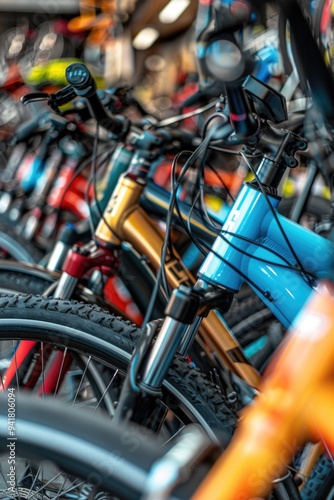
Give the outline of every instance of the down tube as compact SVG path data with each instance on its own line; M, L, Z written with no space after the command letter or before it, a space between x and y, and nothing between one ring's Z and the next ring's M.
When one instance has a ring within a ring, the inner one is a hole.
M329 240L303 227L279 214L277 214L280 222L285 234L299 259L303 267L308 273L317 278L323 278L328 274L328 270L332 268L334 263L334 244ZM287 245L275 220L272 217L266 229L267 237L281 247L287 249Z
M275 269L275 266L265 266L253 261L248 267L246 274L257 283L264 292L270 292L267 297L255 290L275 316L287 327L291 324L296 315L303 306L310 293L311 289L302 277L295 270L282 268ZM305 228L281 215L277 214L285 235L289 241L304 269L308 273L318 279L325 277L333 266L334 260L334 246L331 241ZM269 215L264 219L262 228L268 238L282 249L288 250L286 242L275 220ZM254 256L259 251L254 247ZM266 219L270 221L267 226Z
M272 264L265 264L259 260L251 259L247 259L246 266L242 266L242 271L247 277L246 281L249 285L282 324L287 328L289 327L310 295L313 289L298 272L290 268L286 268ZM254 257L260 256L257 248L254 244L253 253ZM252 286L255 282L257 287Z

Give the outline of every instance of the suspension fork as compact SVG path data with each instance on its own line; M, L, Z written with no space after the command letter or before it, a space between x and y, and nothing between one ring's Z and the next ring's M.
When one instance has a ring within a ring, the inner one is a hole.
M112 250L107 247L97 247L93 241L81 247L75 245L69 252L63 267L63 271L57 287L54 292L54 296L59 298L66 299L71 298L78 281L84 277L87 272L95 268L101 269L104 274L112 275L118 263L116 251Z
M165 319L146 324L144 332L135 349L121 394L114 418L116 422L127 419L140 423L149 419L156 409L156 402L161 395L162 385L173 359L178 351L184 354L191 345L197 332L197 327L202 317L204 317L210 309L219 305L222 310L228 310L232 299L232 294L225 290L208 288L203 282L199 282L193 287L181 286L173 291L171 298L165 311ZM152 346L152 341L155 336L155 341Z
M198 282L195 286L190 288L183 285L173 291L171 298L165 311L166 317L154 344L149 354L141 371L141 381L143 385L155 389L160 388L170 365L177 351L185 356L193 342L197 331L197 327L204 316L206 316L209 310L219 305L221 309L226 311L229 309L232 298L231 293L225 290L213 289L205 290L203 282Z

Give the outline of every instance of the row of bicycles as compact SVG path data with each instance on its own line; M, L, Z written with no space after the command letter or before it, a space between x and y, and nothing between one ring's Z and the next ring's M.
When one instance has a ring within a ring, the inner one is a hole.
M255 76L258 61L244 46L244 34L253 21L257 2L212 3L212 21L198 36L201 69L207 83L190 99L193 110L160 120L146 115L130 87L124 85L108 90L99 90L87 66L80 61L68 65L65 74L67 85L53 92L35 91L24 95L21 102L32 110L30 118L19 125L3 147L0 192L0 498L109 500L114 498L155 500L172 499L331 499L334 491L332 350L334 258L332 197L314 194L320 178L331 187L333 172L334 79L309 18L296 0L279 0L275 4L290 31L297 99L288 102L281 91ZM283 197L291 172L304 171L304 187L295 197ZM328 23L331 18L330 2L319 3Z

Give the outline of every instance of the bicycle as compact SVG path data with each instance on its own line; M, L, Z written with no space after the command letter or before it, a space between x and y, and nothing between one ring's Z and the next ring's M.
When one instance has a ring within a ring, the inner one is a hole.
M252 374L252 370L247 366L247 362L243 362L243 366L242 367L240 363L235 363L231 362L231 359L227 361L229 361L229 366L232 366L236 371L238 375L242 374L243 379L244 379L249 382L252 377L253 377L253 384L254 382L254 371ZM222 341L218 337L216 333L215 336L212 341L212 337L211 336L210 341L216 348L217 344L220 348L219 353L219 357L220 355L222 359L226 359L226 351L228 351L231 349L226 349L222 348ZM135 242L133 238L133 229L131 229L131 236L130 234L130 230L126 238L123 239L131 239L140 250L141 252L145 252L146 246L144 241L139 242ZM160 259L160 249L157 244L157 246L154 255L153 252L151 256L151 260L156 260L157 264ZM304 289L304 293L308 294L311 289L311 286L301 280L301 284L303 284L303 288L298 286L300 291ZM75 283L76 279L74 276L70 277L68 275L66 279L66 275L67 274L63 275L64 279L63 281L67 280L71 288ZM290 314L290 319L288 318L285 319L285 324L287 325L288 323L293 317L300 305L301 304L295 303L295 311L291 311ZM318 241L321 242L321 246L324 250L328 251L329 245L328 247L329 244L320 238ZM171 283L175 285L175 275L171 277ZM134 185L131 180L127 179L126 178L126 182ZM323 264L323 269L325 269L327 265L326 260ZM109 242L113 241L111 237L110 239L110 234L108 234L108 239ZM231 345L230 340L229 338L226 342L230 347ZM120 234L119 228L116 228L116 234ZM119 244L118 238L115 239L115 235L113 235L114 240ZM234 344L233 349L237 348L237 344ZM243 356L238 354L239 358L240 359L245 359L241 357ZM141 188L140 184L137 188L139 191ZM311 236L306 233L300 233L303 234L308 235L309 238ZM124 197L119 196L119 199L122 199ZM318 271L322 272L321 271L321 265ZM289 274L290 270L287 270L288 276ZM280 317L281 321L284 317ZM203 323L204 327L205 325L205 320ZM267 300L267 305L270 301ZM295 138L297 142L299 139ZM109 222L109 226L111 224L110 220ZM289 136L292 137L294 140L294 136ZM100 258L100 256L98 253L98 257ZM59 290L55 293L59 293ZM104 252L107 253L106 249ZM281 138L283 139L283 134ZM108 228L106 228L108 233ZM155 235L156 239L158 238ZM313 241L317 241L316 239ZM173 283L173 279L174 277L174 281ZM281 307L283 307L282 305L281 303ZM234 217L234 215L231 216ZM280 264L280 262L277 263ZM283 265L285 265L284 262ZM60 284L63 285L63 283ZM244 371L244 373L241 372Z
M155 380L152 381L155 383L153 384L158 386L160 381L159 378L161 377L163 378L164 376L163 371L165 368L161 363L161 367L160 365L158 366L159 370L159 372L157 376L155 373ZM211 304L210 305L214 304L216 300L219 300L219 295L221 294L218 294L218 297L214 295L211 295L210 300ZM326 243L322 243L321 246L321 248L328 250L329 254L330 244ZM59 312L54 316L58 318L59 319L53 319L54 323L55 322L60 320L60 316ZM19 299L19 300L23 306L23 308L25 307L24 304L24 298L23 300ZM47 303L48 302L45 302L43 307L41 307L41 310L45 308ZM300 139L298 138L297 140L297 138L293 136L289 136L290 138L293 137L296 141ZM160 329L159 336L161 335L161 331L164 331ZM121 404L120 406L119 404L118 408L122 408ZM35 313L35 316L37 316L40 314ZM248 188L245 189L253 189L253 187L251 188L246 187ZM58 304L55 304L56 307L59 307ZM184 327L182 327L182 332L184 331ZM155 345L156 347L158 343L158 340ZM319 271L321 271L321 265L319 270L318 268ZM39 302L42 304L43 301ZM161 372L160 369L160 368L162 368ZM234 218L234 214L232 214L233 216ZM282 222L284 222L283 220L282 218ZM316 238L320 238L318 237L316 236ZM319 242L320 244L320 240L318 240ZM309 288L311 288L310 286L309 284ZM27 311L28 313L28 309L27 307ZM68 307L67 303L66 306ZM277 180L277 178L274 179ZM150 373L147 374L150 375ZM302 234L304 233L299 233ZM314 234L312 237L313 238ZM277 265L277 260L276 263ZM280 262L279 260L278 263ZM307 266L306 269L307 271ZM22 315L22 310L21 313ZM46 326L45 324L44 327ZM313 241L315 241L314 239ZM4 300L6 300L5 298ZM157 388L156 386L155 388ZM322 246L323 245L325 246ZM183 290L182 291L183 293ZM30 312L31 314L31 311ZM42 325L42 322L41 323ZM171 325L171 322L170 323ZM168 356L167 357L168 359ZM157 365L156 366L157 368ZM156 395L156 392L155 393ZM124 410L124 407L123 408Z
M34 117L20 126L11 139L9 148L10 152L8 161L1 173L1 222L5 229L9 228L9 234L17 232L17 244L9 255L30 262L39 261L45 253L50 251L50 240L65 222L73 222L89 217L88 203L86 199L87 181L91 153L93 146L93 139L87 131L87 125L82 122L84 118L84 110L68 110L60 115L45 109L40 103L36 103L33 108L36 113ZM97 151L98 163L102 165L113 146L111 141L106 145L101 141ZM3 236L2 243L5 250L9 245Z
M249 366L250 365L245 365L245 367L243 366L238 362L239 363L235 364L237 372L237 373L241 374L243 369L245 373L244 375L243 373L243 378L247 380L246 378L247 376L247 370L248 368L248 373L251 373ZM158 252L158 249L156 252L158 256L160 250L160 248ZM324 243L325 247L329 244L327 243L328 242ZM225 356L226 358L226 353L222 352ZM227 341L231 342L230 339ZM238 359L240 360L241 358L239 357ZM205 322L203 322L204 324L205 326ZM234 353L236 352L234 349ZM128 183L128 180L127 181ZM118 235L118 232L117 233ZM322 239L321 240L322 242Z
M169 334L172 329L170 327L175 327L173 333L176 333L177 322L180 318L183 325L179 325L182 332L181 337L185 330L185 323L183 323L184 319L180 313L180 309L176 310L177 316L174 309L173 311L173 306L176 302L172 303L169 310L167 311L169 314L169 318L158 334L158 339L157 339L154 347L156 348L158 344L159 346L159 337L161 338L161 332L168 334L167 327L169 327ZM160 381L159 379L163 377L163 370L166 368L158 363L160 360L156 358L157 357L151 357L152 361L154 359L154 366L152 362L151 367L154 367L156 371L154 373L148 369L144 370L144 378L142 375L141 379L142 389L143 387L142 380L146 386L147 382L150 377L152 382L151 389L158 388L154 386L158 386ZM195 289L193 294L187 294L193 302L193 309L189 315L188 319L189 323L193 316L196 315L196 312L199 302L195 297L197 293L197 289ZM321 246L322 249L326 249L328 252L328 255L326 257L326 266L329 264L331 251L329 251L331 247L330 243L327 242L322 244L325 246ZM206 298L212 303L209 305L215 304L217 299L219 301L219 293L216 297L213 293L211 296ZM285 228L288 227L292 228L298 227L292 223L288 223L287 226L283 218L280 218ZM249 193L249 190L255 190L253 186L249 187L246 187L241 197ZM280 181L280 176L276 170L273 176L273 181ZM322 268L323 263L319 263L317 269L319 273L325 272L325 268ZM265 197L262 193L257 196L258 199L261 199L262 203L259 202L259 207L266 202L262 199ZM228 218L228 223L235 222L240 222L240 220L235 221L233 218L236 216L232 212L232 219L229 219ZM280 261L281 257L276 256L275 263L276 266L280 264L281 260ZM181 289L181 294L179 289L179 295L183 295L183 299L186 295L185 289ZM215 260L216 256L212 251L210 258ZM235 278L234 282L236 287L237 281L236 277L231 271L231 275ZM303 278L299 278L295 280L301 285ZM250 119L248 125L252 123L249 113L246 119ZM304 233L298 231L298 234L303 235L309 234L308 232ZM309 272L312 270L306 265L305 270ZM204 279L208 280L208 269L206 274ZM205 293L206 292L202 293L201 300L205 297ZM306 285L304 288L311 290L311 287L309 283L309 289ZM172 319L171 313L178 317ZM117 407L122 409L121 404ZM271 172L267 170L266 175ZM176 346L169 345L171 348ZM60 318L60 316L58 313L57 317ZM289 136L292 137L297 140L294 136ZM307 281L304 281L305 286ZM272 198L274 196L268 195ZM163 329L165 325L165 332ZM304 229L300 231L305 231ZM223 264L218 264L221 266ZM174 298L175 296L177 294L174 294ZM151 361L149 357L148 360ZM136 366L136 371L138 368ZM237 201L236 203L238 203L238 199ZM320 239L316 241L320 241ZM146 367L148 366L150 365L146 365ZM238 205L235 206L238 207ZM231 262L228 263L231 264ZM170 358L170 352L169 355ZM123 408L124 411L124 405ZM233 99L233 94L232 97ZM260 213L260 208L259 211ZM226 231L226 226L225 229ZM294 275L297 276L299 275ZM154 348L153 351L154 353ZM68 308L68 304L67 305ZM147 358L146 361L147 362Z

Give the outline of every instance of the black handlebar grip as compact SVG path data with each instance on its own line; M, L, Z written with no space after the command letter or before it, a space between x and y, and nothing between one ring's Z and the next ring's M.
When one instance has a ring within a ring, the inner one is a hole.
M88 103L88 106L92 116L96 119L98 123L106 129L117 135L122 135L127 132L129 124L128 120L127 120L122 117L115 117L109 114L98 96L96 84L91 74L86 66L82 63L73 63L66 68L66 77L68 82L74 89L77 95L86 98Z
M66 68L66 78L69 84L73 86L76 90L85 90L89 88L96 90L96 85L94 80L91 74L86 66L82 63L73 63Z

